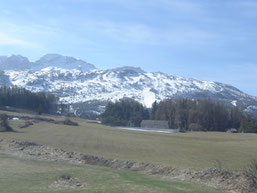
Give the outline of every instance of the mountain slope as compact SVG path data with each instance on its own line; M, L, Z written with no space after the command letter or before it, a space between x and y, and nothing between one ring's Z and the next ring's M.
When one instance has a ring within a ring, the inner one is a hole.
M49 67L38 71L32 71L28 70L20 72L21 71L5 71L5 75L9 77L12 84L23 87L34 92L41 91L50 92L55 94L60 97L60 100L65 103L90 103L90 101L97 101L102 102L118 100L122 98L132 98L144 104L145 106L150 107L155 100L159 101L171 97L202 98L209 98L229 104L237 106L242 109L249 111L253 110L255 113L255 106L257 109L257 98L244 93L232 86L216 82L207 81L203 81L160 73L147 73L140 70L138 68L128 67L109 70L93 70L89 72L84 72L74 69L71 70L53 67Z
M97 70L94 65L88 63L82 60L67 56L63 56L58 54L47 54L35 62L31 62L25 57L18 55L0 56L0 86L16 86L23 87L31 91L36 92L42 91L46 92L50 92L60 97L60 101L67 104L73 104L73 109L77 112L82 110L97 113L102 112L107 101L114 101L123 98L132 98L140 102L149 108L155 100L159 101L169 97L189 98L193 99L198 98L208 98L231 105L236 106L243 110L257 115L257 98L244 93L232 86L216 82L208 81L203 81L160 73L148 73L139 68L127 66L108 70Z
M66 69L76 69L80 70L84 72L96 69L95 66L84 61L73 57L67 56L63 56L59 54L47 54L45 55L35 62L30 62L27 58L20 55L0 56L0 70L14 70L18 71L25 70L40 70L47 67L56 67Z
M5 75L4 71L0 71L0 86L9 86L7 87L12 86L12 83L10 81L9 76Z
M35 66L34 69L42 69L48 67L54 66L55 67L67 69L78 69L84 71L89 71L95 69L95 66L84 61L79 59L73 58L75 57L64 56L57 54L47 54L45 55L35 62Z
M8 56L0 56L0 70L21 70L30 69L32 67L33 63L32 63L28 60L29 59L20 55L10 55Z

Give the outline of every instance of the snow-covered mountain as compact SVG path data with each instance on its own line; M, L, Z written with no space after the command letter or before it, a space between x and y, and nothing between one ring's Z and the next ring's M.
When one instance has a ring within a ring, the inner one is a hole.
M76 69L80 70L84 72L96 69L95 66L84 61L73 57L67 56L63 56L59 54L47 54L45 55L35 62L30 62L26 57L19 55L0 56L0 70L14 70L18 71L25 70L39 70L43 69L47 67L56 67L66 69Z
M73 104L73 110L79 114L83 111L98 113L104 111L104 105L109 101L114 101L123 98L132 98L140 102L149 108L155 100L158 101L172 97L197 98L208 98L236 106L250 113L257 115L257 98L244 93L232 86L216 82L208 81L203 81L160 73L149 73L144 71L140 68L132 67L127 66L108 70L99 70L93 65L81 60L57 54L47 54L35 62L31 62L25 57L19 55L3 56L0 57L0 86L16 86L23 87L33 92L37 92L41 91L53 93L59 97L61 102L68 104Z
M50 92L57 95L63 103L82 104L82 103L90 105L94 104L95 109L90 110L98 112L103 110L103 108L99 108L99 106L95 105L97 100L99 105L104 105L108 101L114 101L123 98L132 98L140 102L149 108L155 100L159 101L171 97L204 98L208 98L236 106L244 110L249 111L257 112L257 98L244 93L232 86L216 82L208 81L203 81L160 73L149 73L145 72L139 68L127 67L108 70L92 70L88 72L84 72L76 69L66 69L54 67L49 67L35 71L31 70L17 71L9 70L5 71L5 75L9 78L11 84L25 88L34 92L42 91L46 92ZM81 105L75 105L77 111Z
M5 72L4 71L0 71L0 86L12 86L12 85L10 81L9 76L5 75Z
M85 72L88 71L95 69L95 66L84 61L73 57L67 56L63 56L59 54L47 54L45 55L35 62L35 65L33 69L42 69L48 67L55 67L67 69L78 69Z
M20 55L11 55L7 56L0 56L0 70L22 70L29 69L34 65L28 60L29 59Z

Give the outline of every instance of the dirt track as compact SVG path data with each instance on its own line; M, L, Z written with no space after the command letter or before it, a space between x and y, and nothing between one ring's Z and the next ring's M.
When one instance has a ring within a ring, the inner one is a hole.
M234 173L227 171L220 170L215 168L208 169L201 171L197 171L190 169L177 169L169 167L159 166L161 165L139 162L141 163L135 162L118 160L95 156L82 154L74 152L68 152L61 149L52 148L47 146L37 144L33 142L21 141L17 141L5 139L0 141L0 153L16 156L28 159L42 160L60 162L65 162L77 164L85 164L101 166L119 169L127 169L133 171L138 171L154 175L159 175L166 178L170 178L182 180L188 180L200 182L204 184L230 192L241 193L252 193L257 192L257 181L256 177L250 176L244 173Z

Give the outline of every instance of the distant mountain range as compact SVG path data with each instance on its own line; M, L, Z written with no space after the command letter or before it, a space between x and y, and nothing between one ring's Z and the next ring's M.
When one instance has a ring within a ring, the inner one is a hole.
M92 113L99 113L103 111L105 106L108 101L114 101L123 98L132 98L140 102L149 108L155 100L158 101L171 97L188 98L192 99L199 98L205 98L236 106L254 115L257 115L257 97L251 96L246 94L232 86L221 83L209 81L202 81L184 77L174 76L159 72L151 73L146 72L139 68L133 67L122 67L114 69L104 70L97 69L94 65L88 63L82 60L56 54L47 54L35 62L31 62L25 57L17 55L7 56L0 56L0 63L0 85L15 86L23 87L34 92L42 91L52 93L60 97L60 101L68 104L72 104L72 109L75 114Z
M26 57L19 55L0 56L0 70L19 70L17 71L24 70L40 70L44 68L53 66L55 67L67 69L76 69L84 71L89 71L96 68L95 67L95 66L84 61L73 57L68 56L64 56L57 54L46 54L38 60L34 62L30 62Z

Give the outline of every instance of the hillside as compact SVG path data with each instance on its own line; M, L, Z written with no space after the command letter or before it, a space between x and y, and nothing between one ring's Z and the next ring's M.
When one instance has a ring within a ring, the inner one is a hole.
M83 113L81 106L87 107L91 113L101 113L108 101L115 101L124 98L133 98L148 107L150 107L155 100L158 101L171 97L195 98L207 98L238 107L253 114L257 113L257 98L246 94L232 86L217 82L209 81L203 81L194 79L171 75L159 72L144 72L142 69L133 67L124 67L106 70L95 69L94 66L80 60L55 54L48 54L38 60L32 68L20 70L14 69L6 69L2 75L5 78L0 80L0 85L13 85L26 88L31 91L36 92L42 91L52 93L60 97L60 101L67 104L73 104L73 109L75 113L79 114ZM0 62L0 69L4 68Z
M70 69L78 69L84 71L89 71L96 68L95 67L95 66L84 61L80 59L77 59L73 57L69 56L63 56L59 54L47 54L43 56L38 60L34 62L28 61L30 60L26 57L20 55L16 55L0 56L0 70L14 70L18 71L27 70L40 70L44 68L52 66L61 68Z
M84 119L74 118L70 119L79 123L78 127L55 123L64 119L64 117L52 116L36 116L24 113L2 112L16 118L10 120L10 126L17 132L5 132L0 134L0 152L1 160L7 160L1 168L4 173L0 174L3 179L0 184L0 190L10 190L5 192L19 192L21 186L27 193L30 186L39 187L44 190L55 181L63 174L69 174L73 177L79 178L81 184L85 184L85 188L94 187L99 187L91 180L82 177L90 175L90 179L102 179L103 173L93 169L80 175L72 169L71 163L75 166L80 163L80 168L84 171L88 168L93 168L88 165L109 167L111 173L119 171L128 177L132 174L131 179L125 178L127 182L121 181L121 184L130 182L128 188L134 187L140 181L142 185L151 184L151 190L157 187L161 188L155 192L176 192L171 190L169 185L166 191L162 189L166 186L148 183L146 179L142 181L142 176L137 178L138 182L135 181L135 177L140 173L131 173L131 171L143 172L147 174L155 175L156 179L177 180L183 180L183 183L190 182L197 184L200 180L202 185L204 184L214 187L224 190L236 192L246 192L251 189L256 188L250 178L245 178L244 172L250 164L252 159L256 159L256 135L213 132L169 133L171 134L123 130L118 128L110 127L90 122ZM54 162L54 168L63 168L59 170L45 170L48 172L35 172L39 166L51 164L50 162ZM118 192L120 185L112 188L114 191L109 191L110 183L106 186L102 187L106 192ZM144 190L135 189L129 192L149 192L149 190ZM30 126L21 128L28 120L32 122ZM25 182L24 177L26 177L26 185L17 184L13 181ZM201 188L192 192L209 192ZM116 176L115 180L122 180L122 176ZM24 160L24 164L20 165L18 160ZM42 177L42 183L37 183ZM187 190L177 192L191 192ZM25 171L24 168L31 168ZM18 188L16 191L11 188ZM34 164L32 169L32 159ZM51 179L46 177L51 175ZM38 180L28 180L36 178ZM104 179L101 183L106 183ZM108 179L111 176L107 174ZM108 168L101 169L107 170Z

